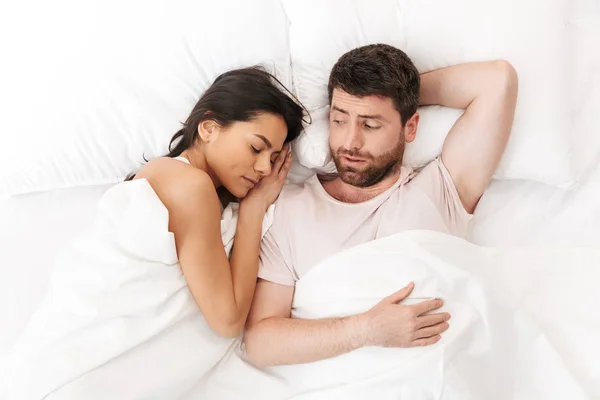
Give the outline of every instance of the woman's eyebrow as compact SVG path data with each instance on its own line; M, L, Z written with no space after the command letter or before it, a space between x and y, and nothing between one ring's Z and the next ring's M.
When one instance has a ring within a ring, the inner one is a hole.
M261 139L266 145L268 149L271 149L273 147L270 141L265 137L263 135L255 134L255 136Z

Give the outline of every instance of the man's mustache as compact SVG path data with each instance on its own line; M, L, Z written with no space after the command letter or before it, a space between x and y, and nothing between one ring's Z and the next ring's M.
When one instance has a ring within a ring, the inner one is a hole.
M357 150L350 150L342 148L338 148L337 152L336 153L338 156L345 155L349 157L358 158L368 160L372 160L373 158L371 154L367 153L362 153Z

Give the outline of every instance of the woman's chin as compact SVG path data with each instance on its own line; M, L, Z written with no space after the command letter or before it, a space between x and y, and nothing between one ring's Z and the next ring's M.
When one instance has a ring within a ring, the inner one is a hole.
M242 199L243 198L248 194L249 190L248 188L238 187L237 188L233 187L229 188L230 187L227 188L230 193L238 199Z

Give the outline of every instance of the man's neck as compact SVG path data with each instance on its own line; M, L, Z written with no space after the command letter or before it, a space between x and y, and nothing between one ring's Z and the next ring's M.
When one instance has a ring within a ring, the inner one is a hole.
M384 192L395 184L400 177L400 168L398 170L373 186L367 187L356 187L343 182L339 177L329 180L323 179L319 179L326 192L332 197L339 201L347 203L359 203L367 201L375 197Z

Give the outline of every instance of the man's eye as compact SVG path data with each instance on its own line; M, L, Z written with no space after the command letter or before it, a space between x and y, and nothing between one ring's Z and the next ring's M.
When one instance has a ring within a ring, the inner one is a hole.
M373 126L366 124L365 123L365 128L369 130L375 130L381 128L378 126Z
M252 149L254 153L258 154L262 151L258 149L253 146L251 146Z
M338 120L334 120L334 123L338 124L339 125L340 125L344 123L344 121Z

